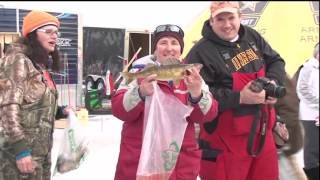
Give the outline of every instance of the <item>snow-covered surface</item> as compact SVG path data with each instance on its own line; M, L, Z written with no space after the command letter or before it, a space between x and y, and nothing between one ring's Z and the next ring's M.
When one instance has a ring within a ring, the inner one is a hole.
M57 174L53 176L52 180L86 180L91 179L100 180L110 180L114 179L114 173L116 168L117 158L118 158L122 124L122 121L116 118L111 115L101 115L97 116L90 116L88 125L85 129L85 133L90 140L89 148L89 152L86 158L82 163L78 169L62 174ZM64 129L55 129L54 136L54 145L52 151L52 164L53 162L52 171L53 171L59 151L63 136L64 132Z

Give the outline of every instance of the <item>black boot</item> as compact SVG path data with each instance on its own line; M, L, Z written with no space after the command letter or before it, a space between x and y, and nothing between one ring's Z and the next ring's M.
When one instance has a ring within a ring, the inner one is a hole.
M318 167L307 169L304 168L304 170L308 178L308 180L318 180L319 178L319 165Z

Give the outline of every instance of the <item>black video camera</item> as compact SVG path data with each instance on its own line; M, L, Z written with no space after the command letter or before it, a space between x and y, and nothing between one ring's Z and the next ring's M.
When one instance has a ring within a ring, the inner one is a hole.
M281 98L285 96L286 94L286 88L282 86L280 86L270 83L270 81L269 79L264 77L259 77L261 78L258 78L252 82L249 88L254 92L260 92L264 89L266 92L266 98L269 96L277 98Z

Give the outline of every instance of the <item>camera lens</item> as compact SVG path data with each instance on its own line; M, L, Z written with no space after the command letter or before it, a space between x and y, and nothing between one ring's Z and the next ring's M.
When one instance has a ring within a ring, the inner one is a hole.
M269 96L277 98L281 98L285 96L286 95L286 91L285 87L281 86L275 86L274 84L268 83L269 84L265 86L265 88L267 96Z

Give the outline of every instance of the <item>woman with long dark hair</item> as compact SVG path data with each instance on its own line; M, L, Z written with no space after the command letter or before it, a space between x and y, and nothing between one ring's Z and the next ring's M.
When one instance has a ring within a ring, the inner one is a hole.
M59 71L59 55L56 43L60 34L59 31L60 23L58 19L50 14L40 11L32 11L24 17L22 29L22 37L16 42L11 44L6 51L5 56L0 62L6 82L6 87L2 89L0 95L4 99L0 102L1 128L3 129L5 140L0 150L0 179L21 180L19 179L40 180L49 180L51 177L51 150L53 142L53 137L54 121L56 117L58 108L57 97L57 89L49 71Z

